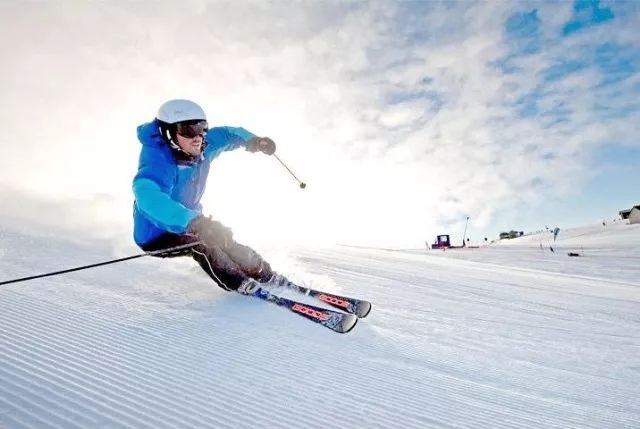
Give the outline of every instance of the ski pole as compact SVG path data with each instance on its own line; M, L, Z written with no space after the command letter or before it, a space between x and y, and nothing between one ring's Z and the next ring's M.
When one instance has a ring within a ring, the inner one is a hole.
M186 244L169 248L152 251L150 251L135 255L103 262L77 267L58 271L21 278L0 282L0 285L4 285L12 283L16 283L30 280L62 274L96 267L115 263L146 256L153 256L171 252L191 248L201 243L199 241L192 243Z
M286 169L298 182L301 189L305 189L306 188L306 184L298 179L295 174L291 171L283 161L274 153L273 155Z

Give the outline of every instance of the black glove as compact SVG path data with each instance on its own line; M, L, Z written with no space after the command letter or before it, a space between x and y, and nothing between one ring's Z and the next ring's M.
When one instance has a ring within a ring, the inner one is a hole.
M192 220L188 227L187 233L195 235L204 245L216 245L224 249L229 243L233 241L233 234L231 229L216 221L202 215L200 215L193 220Z
M271 138L265 137L252 137L247 143L247 150L251 152L255 152L259 151L264 153L268 155L272 155L276 151L276 147L275 143Z

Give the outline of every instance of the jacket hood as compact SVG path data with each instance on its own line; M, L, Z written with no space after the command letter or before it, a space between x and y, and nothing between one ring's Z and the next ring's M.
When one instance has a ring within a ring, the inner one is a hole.
M160 133L159 124L155 118L153 121L139 125L137 129L137 135L139 140L143 145L152 146L166 146L165 142Z

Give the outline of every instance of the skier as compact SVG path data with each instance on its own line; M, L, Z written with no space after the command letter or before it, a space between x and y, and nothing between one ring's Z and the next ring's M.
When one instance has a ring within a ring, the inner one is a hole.
M268 263L254 250L235 241L231 230L219 222L203 215L200 201L204 192L211 162L223 151L245 148L249 151L272 155L276 149L274 141L267 137L258 137L243 128L225 127L208 128L205 112L199 105L189 100L177 99L168 101L161 105L155 119L138 127L138 138L142 144L138 171L133 181L134 203L134 241L145 251L159 250L199 242L196 246L157 257L192 256L209 276L224 290L237 290L243 283L252 281L267 282L275 275Z

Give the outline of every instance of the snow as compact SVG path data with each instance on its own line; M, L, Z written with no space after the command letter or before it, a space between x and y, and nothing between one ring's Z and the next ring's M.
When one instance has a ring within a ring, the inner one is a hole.
M365 249L346 247L278 250L260 249L277 269L308 285L370 300L375 308L350 334L339 335L270 304L219 290L190 259L142 258L118 264L0 287L0 428L238 428L261 427L448 428L640 428L640 225L617 224L561 231L556 244L546 233L498 243L485 248L442 251ZM105 242L86 245L54 237L41 238L0 229L0 281L124 256ZM568 257L570 251L578 251L583 257Z

